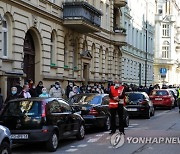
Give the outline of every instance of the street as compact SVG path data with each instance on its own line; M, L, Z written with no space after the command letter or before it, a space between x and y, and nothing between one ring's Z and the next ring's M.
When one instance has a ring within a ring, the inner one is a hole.
M154 144L156 143L150 144L151 143L141 144L129 143L125 142L123 146L118 148L113 148L110 142L110 137L109 132L103 132L99 130L92 129L88 131L86 135L84 140L78 141L74 138L70 138L62 141L60 141L59 147L54 154L66 154L70 153L77 154L112 154L110 153L117 154L139 154L137 153L144 154L167 154L171 153L175 154L179 154L180 146L179 144ZM125 138L130 137L180 137L180 115L177 107L171 110L161 109L156 110L155 116L148 120L143 118L138 117L136 118L130 119L130 126L126 129L125 134L126 132ZM23 153L33 154L37 154L35 153L41 154L48 153L45 148L44 144L38 145L40 144L35 144L31 145L13 145L12 152L15 154Z

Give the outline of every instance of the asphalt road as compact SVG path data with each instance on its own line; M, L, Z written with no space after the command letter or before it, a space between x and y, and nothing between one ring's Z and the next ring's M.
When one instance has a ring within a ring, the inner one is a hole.
M153 154L180 154L180 143L172 144L164 143L158 144L160 143L128 143L127 137L128 138L136 137L134 138L143 137L153 138L162 137L180 137L180 115L177 108L170 110L163 109L165 110L156 110L155 116L150 119L146 119L139 117L130 119L130 126L126 129L125 142L122 146L118 148L114 148L110 143L110 137L109 132L103 132L99 130L92 130L94 129L88 131L84 140L78 141L74 138L70 138L62 141L60 141L58 150L53 154L72 154L70 153L77 154ZM12 151L13 153L17 154L21 153L22 154L44 154L48 153L46 150L45 145L41 144L35 144L31 145L14 145Z

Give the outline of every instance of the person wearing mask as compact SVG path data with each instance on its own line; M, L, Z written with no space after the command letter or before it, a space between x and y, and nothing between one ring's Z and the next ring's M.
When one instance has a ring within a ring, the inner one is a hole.
M50 97L61 98L62 98L65 93L63 88L62 90L62 88L59 82L60 81L56 81L55 83L55 87L53 87L51 88L49 93Z
M79 93L78 91L78 87L76 86L74 86L73 89L69 94L69 98L70 98L75 95Z
M110 87L109 98L110 96L109 106L111 117L111 130L110 134L114 134L116 131L116 114L118 114L119 122L119 128L120 134L125 134L124 131L124 129L123 116L124 110L123 106L125 94L125 89L118 80L115 80L114 84L116 85Z
M73 83L71 82L69 82L68 86L66 88L66 97L69 98L69 94L73 89Z
M29 92L29 85L25 84L23 87L23 89L21 93L20 94L20 98L31 98L31 96Z
M9 101L13 99L19 98L18 94L17 93L17 88L16 87L12 87L11 90L11 94L6 98L5 103L5 104Z
M30 79L29 78L28 83L30 90L32 88L34 83L32 79Z
M29 89L29 94L30 92L31 97L38 97L36 90L36 87L34 83L32 86L33 87Z
M51 96L47 93L47 89L46 88L42 88L42 94L39 95L39 97L49 97Z
M40 94L42 94L42 88L44 88L43 83L42 81L39 81L38 85L36 87L36 93L38 97Z

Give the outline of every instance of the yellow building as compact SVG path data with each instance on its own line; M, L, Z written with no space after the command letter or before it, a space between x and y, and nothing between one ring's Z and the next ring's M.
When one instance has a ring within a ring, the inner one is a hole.
M127 4L125 0L71 0L0 0L0 52L1 56L0 61L0 87L4 96L6 96L11 86L13 86L18 79L20 79L22 84L28 79L33 79L36 84L41 80L42 80L47 88L56 81L59 80L65 89L65 87L69 81L75 81L76 84L80 85L80 83L106 83L116 78L120 79L121 65L120 67L121 54L120 47L126 44L125 41L126 34L123 28L119 26L121 17L119 12L121 8Z

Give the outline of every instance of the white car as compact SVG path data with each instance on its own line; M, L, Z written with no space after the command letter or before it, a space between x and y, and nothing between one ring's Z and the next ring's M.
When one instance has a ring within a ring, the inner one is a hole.
M11 150L12 142L10 138L11 133L10 132L8 128L1 125L0 126L0 154L11 154Z

